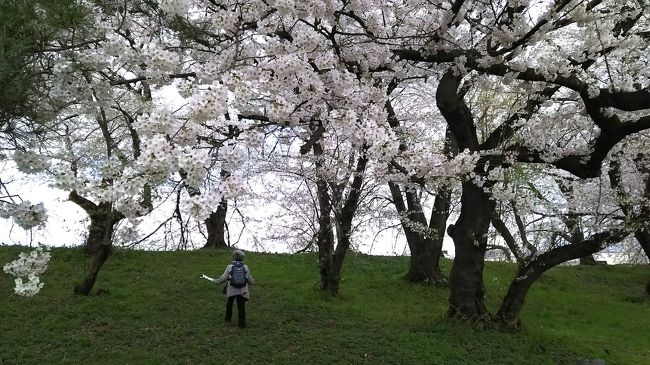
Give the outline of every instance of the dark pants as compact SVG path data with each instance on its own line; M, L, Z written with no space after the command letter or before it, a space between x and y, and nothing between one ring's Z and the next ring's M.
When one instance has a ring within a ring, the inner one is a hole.
M232 315L233 303L235 299L237 300L238 322L239 327L244 328L245 326L245 306L246 298L241 295L232 296L227 298L226 313L225 320L229 322L231 321Z

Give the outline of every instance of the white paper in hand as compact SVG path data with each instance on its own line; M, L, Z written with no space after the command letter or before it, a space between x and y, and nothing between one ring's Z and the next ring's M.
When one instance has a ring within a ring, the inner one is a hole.
M201 277L201 279L205 279L209 281L214 281L214 279L205 275L204 273Z

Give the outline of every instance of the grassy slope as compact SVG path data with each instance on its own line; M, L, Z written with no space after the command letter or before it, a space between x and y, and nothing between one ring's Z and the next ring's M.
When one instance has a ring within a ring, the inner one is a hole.
M642 292L650 273L647 267L560 267L547 274L532 288L523 315L524 329L514 334L481 329L444 319L448 290L404 283L400 278L406 268L408 258L349 256L344 269L341 299L324 298L314 287L317 280L315 255L307 254L294 256L250 253L246 260L259 283L248 303L248 328L242 331L235 326L223 323L224 299L212 284L198 278L203 273L217 277L228 262L230 252L150 252L120 251L111 256L94 287L108 290L107 294L78 297L71 295L72 285L83 275L84 263L80 251L72 249L53 249L49 271L44 275L45 287L37 297L26 299L14 296L11 276L0 274L0 364L104 364L221 364L236 358L243 364L261 363L322 364L351 363L398 364L574 364L577 358L604 358L611 364L646 364L650 355L650 300ZM494 311L513 274L513 265L489 262L485 275L489 306ZM20 249L15 247L0 247L0 265L15 259Z

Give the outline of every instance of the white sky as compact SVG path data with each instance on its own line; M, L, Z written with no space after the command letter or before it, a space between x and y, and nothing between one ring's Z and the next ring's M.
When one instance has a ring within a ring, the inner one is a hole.
M28 200L35 204L42 202L46 208L48 217L47 226L27 232L10 220L0 219L0 244L34 246L41 244L49 246L77 246L83 244L88 220L85 212L67 199L68 193L51 187L46 183L33 176L23 175L7 164L3 164L2 176L14 176L7 186L11 193L19 195L23 200ZM355 242L360 251L367 254L382 255L401 255L405 253L406 244L403 235L395 238L395 229L378 235L373 232L355 235ZM292 252L291 248L276 242L265 242L261 239L256 245L254 235L259 239L264 236L264 228L249 221L236 247L246 250L259 250L271 252ZM143 219L141 226L142 236L146 235L172 214L174 198L154 211L152 215ZM270 207L240 207L242 214L258 219L271 215ZM230 228L233 243L241 231L240 217L232 217L228 223ZM446 237L443 249L453 254L453 244L450 238ZM158 236L152 237L152 243L161 246L162 231ZM198 248L203 244L201 235L195 235L194 240ZM167 246L172 249L176 247L175 242ZM146 249L146 243L137 247ZM231 204L229 213L233 213Z

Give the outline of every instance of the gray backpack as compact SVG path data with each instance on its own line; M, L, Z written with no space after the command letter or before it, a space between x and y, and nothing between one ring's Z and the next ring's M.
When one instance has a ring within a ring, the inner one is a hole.
M237 261L233 263L230 273L230 285L235 288L240 288L244 287L247 283L246 270L242 262Z

